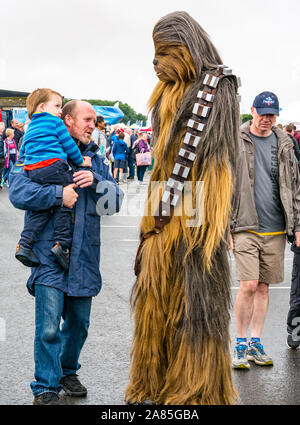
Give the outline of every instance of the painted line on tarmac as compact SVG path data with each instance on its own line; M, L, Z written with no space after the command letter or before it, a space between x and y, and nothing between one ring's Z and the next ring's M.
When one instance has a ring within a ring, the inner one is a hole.
M141 240L135 239L122 239L124 240L120 240L120 242L138 242Z
M111 225L102 225L102 227L110 227L114 228L114 227L118 228L119 227L124 228L128 227L132 228L136 228L136 226L129 226ZM137 239L123 239L119 241L122 242L138 242L141 240ZM282 286L280 287L271 287L268 289L277 289L275 290L284 289L289 289L292 287L288 286ZM238 285L237 287L231 287L231 289L239 289Z
M282 286L280 287L269 287L270 290L277 289L275 290L284 289L291 289L291 287L289 286ZM231 289L239 289L239 287L231 287Z
M110 228L136 228L139 226L135 226L121 225L101 225L102 229L103 227Z

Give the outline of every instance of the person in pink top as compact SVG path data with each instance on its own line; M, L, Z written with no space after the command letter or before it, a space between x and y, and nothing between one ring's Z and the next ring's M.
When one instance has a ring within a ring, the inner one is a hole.
M2 179L1 184L3 187L6 183L8 187L9 185L9 181L8 181L11 168L12 168L15 163L17 159L17 146L14 139L14 130L10 128L8 128L5 133L7 137L5 138L4 143L4 167Z
M138 146L139 153L143 153L151 151L150 150L148 142L148 138L147 133L143 132L144 133L141 133L140 137L136 143ZM144 184L143 181L144 175L147 168L146 164L141 166L137 166L137 170L138 182L140 185Z

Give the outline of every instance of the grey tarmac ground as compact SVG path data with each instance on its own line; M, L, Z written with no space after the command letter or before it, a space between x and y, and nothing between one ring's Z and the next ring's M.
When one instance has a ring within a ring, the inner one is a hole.
M146 193L146 186L138 187L136 182L123 185L126 195L126 213L116 216L102 218L101 243L101 269L103 280L102 292L93 301L90 331L80 359L82 366L79 372L81 381L88 387L88 397L79 399L71 398L61 393L61 404L92 405L124 405L124 393L128 378L129 360L133 323L130 313L129 302L130 291L134 281L133 266L138 240L138 225L141 218L132 215L138 210L142 211L143 199ZM28 294L25 284L30 270L14 259L15 246L23 225L23 212L15 209L8 200L8 189L4 188L0 193L0 264L1 268L0 293L0 405L27 405L32 403L32 396L29 385L33 378L34 298ZM249 371L233 371L234 381L240 397L239 405L300 405L300 350L291 351L286 345L286 316L288 310L292 255L287 244L285 259L285 281L279 285L272 285L270 291L270 304L263 334L263 342L267 353L273 357L274 367L262 367L252 364ZM231 255L232 273L232 294L234 299L237 289L237 283L234 272L234 261ZM231 330L232 344L235 336L234 317L232 317Z

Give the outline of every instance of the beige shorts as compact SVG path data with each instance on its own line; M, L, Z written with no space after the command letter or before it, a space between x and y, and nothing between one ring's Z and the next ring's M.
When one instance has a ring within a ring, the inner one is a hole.
M281 283L284 279L284 255L286 243L286 234L272 235L261 235L249 232L241 232L233 234L234 249L233 252L235 257L237 278L239 281L254 280L258 280L267 284L274 283Z

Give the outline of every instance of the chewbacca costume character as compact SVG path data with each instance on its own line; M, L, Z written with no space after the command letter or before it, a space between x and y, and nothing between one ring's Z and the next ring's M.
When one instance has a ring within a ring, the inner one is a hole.
M153 29L155 52L154 66L159 80L149 101L149 106L152 111L152 121L154 148L154 167L151 177L151 182L168 182L162 197L159 189L149 190L148 200L156 214L145 214L141 222L141 242L137 255L137 278L132 291L131 301L135 316L135 326L131 356L130 380L126 392L126 403L189 404L233 404L235 393L232 377L229 328L231 300L230 283L230 272L227 251L227 235L229 223L233 185L239 142L239 105L237 97L238 81L227 67L220 67L221 58L206 33L194 19L184 12L174 12L160 19ZM179 195L186 196L181 186L187 181L204 182L204 214L201 226L186 226L188 217L184 212L180 215L175 215ZM166 205L169 200L171 210L167 211Z

